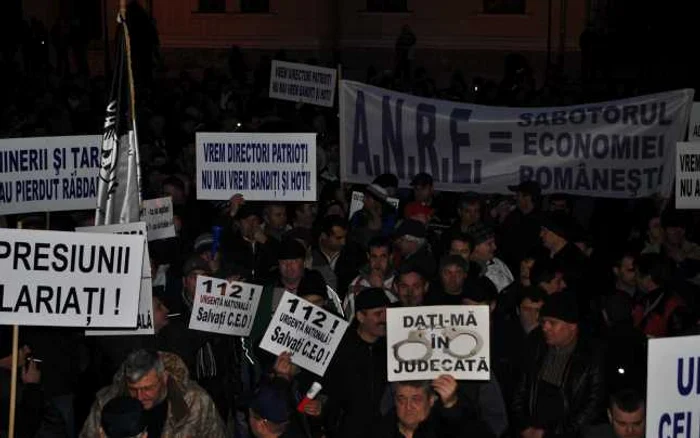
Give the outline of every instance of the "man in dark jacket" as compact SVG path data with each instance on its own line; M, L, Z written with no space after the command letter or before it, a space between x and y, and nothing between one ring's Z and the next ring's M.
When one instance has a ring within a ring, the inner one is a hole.
M375 430L374 437L379 438L456 438L463 437L476 438L492 436L481 422L465 414L463 403L458 396L458 383L451 375L443 375L431 382L419 381L395 382L393 387L395 411L383 418L382 422Z
M525 369L514 395L513 406L514 423L522 438L563 437L577 437L597 419L603 407L605 394L603 362L599 349L588 339L579 335L579 319L576 299L569 291L548 296L541 311L542 327L533 331L529 337Z
M355 325L348 329L330 365L325 377L328 397L327 412L328 427L336 438L348 438L367 437L380 417L380 403L387 383L386 308L390 303L383 289L379 288L367 288L358 294L355 300Z
M397 266L401 267L409 265L420 269L425 277L430 278L434 275L437 269L437 263L430 247L427 241L426 229L424 224L415 220L407 219L402 222L397 229L395 236L395 246L398 251L399 258Z
M539 244L540 223L539 218L539 205L541 201L541 189L538 183L534 181L525 181L516 186L509 186L508 189L516 193L517 208L509 214L499 228L498 243L503 259L511 269L516 269L519 262L529 252Z

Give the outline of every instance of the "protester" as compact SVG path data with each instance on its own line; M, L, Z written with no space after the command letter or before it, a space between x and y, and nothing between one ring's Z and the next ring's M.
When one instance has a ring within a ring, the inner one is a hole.
M515 392L513 403L514 423L522 438L539 438L550 435L559 436L577 436L596 421L600 413L605 395L603 363L601 353L594 342L579 331L579 318L576 298L570 293L565 292L549 296L541 310L542 327L530 334L525 359L525 369Z
M402 307L414 307L426 304L426 298L430 285L419 267L408 265L400 268L395 281L394 291ZM437 300L441 299L438 296Z
M435 259L426 239L426 229L424 224L414 220L404 220L398 227L395 233L395 247L397 251L398 261L398 267L411 266L419 268L425 276L431 277L435 273L437 268Z
M392 289L394 282L394 271L391 262L391 242L388 238L380 237L371 239L368 245L368 264L364 266L360 269L359 274L350 284L349 288L344 300L343 307L346 317L351 321L354 317L354 303L356 295L363 290L371 287L384 289L386 295L392 302L397 300L393 294Z
M147 438L148 434L147 430L146 416L144 408L139 400L126 396L118 396L108 401L102 409L99 433L100 438Z
M630 389L623 389L613 394L610 398L607 412L609 423L597 426L591 427L584 437L588 438L644 438L646 431L646 414L644 397L637 391Z
M369 242L372 238L381 236L386 237L390 236L396 222L396 210L387 201L389 194L385 188L375 184L369 184L364 191L363 208L354 214L350 222L351 228L350 235L350 239L366 249Z
M255 393L252 400L249 405L249 419L250 429L254 437L259 438L266 438L283 437L288 438L302 436L290 430L290 423L291 409L290 404L291 394L289 394L288 384L278 380L269 383L263 384Z
M375 429L371 436L378 438L393 437L401 437L424 438L487 437L494 436L477 420L465 414L461 399L458 394L458 383L451 375L442 375L431 382L421 381L395 382L392 386L394 409L389 415L385 416Z
M80 438L100 438L100 428L102 424L102 412L109 401L125 393L137 399L143 407L147 434L150 438L184 436L226 437L224 426L213 402L203 389L189 379L188 372L182 361L176 355L143 350L137 350L128 357L115 377L112 385L101 390L97 393L95 402L80 434Z
M428 296L425 301L425 305L458 305L462 303L465 282L468 280L468 262L461 257L456 255L450 255L442 258L440 262L439 275L439 281L434 283Z
M386 308L390 303L382 288L368 288L358 294L355 300L355 316L356 324L347 331L327 371L325 379L329 397L326 415L330 433L339 438L353 438L371 435L380 417L380 404L387 382Z
M507 265L514 269L527 253L539 244L540 227L539 214L540 216L541 188L536 181L525 181L516 186L508 186L509 190L516 193L517 208L508 214L503 223L499 226L498 241L503 250L503 257Z
M265 206L263 217L264 218L263 231L270 237L278 241L280 241L285 233L291 229L287 222L287 212L285 204L278 204L270 203Z
M492 229L483 224L479 224L472 227L469 232L474 241L474 248L470 255L470 259L479 265L483 274L493 282L499 293L505 290L514 280L513 274L505 263L495 256L496 248L497 250L495 235Z

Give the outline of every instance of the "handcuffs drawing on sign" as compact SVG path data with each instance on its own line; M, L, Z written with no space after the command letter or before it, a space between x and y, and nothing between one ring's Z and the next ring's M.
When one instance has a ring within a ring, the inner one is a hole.
M447 346L443 347L443 352L457 359L467 359L476 355L481 349L483 345L483 341L481 337L477 332L462 328L449 327L442 329L442 335L448 339ZM425 329L418 329L409 331L407 338L392 345L394 357L397 361L406 362L412 360L427 360L432 356L433 348L430 340L427 336ZM426 347L426 351L421 358L413 359L405 359L400 357L399 348L408 344L420 344ZM468 336L475 340L475 345L472 350L465 354L461 354L457 353L452 350L452 341L460 336Z

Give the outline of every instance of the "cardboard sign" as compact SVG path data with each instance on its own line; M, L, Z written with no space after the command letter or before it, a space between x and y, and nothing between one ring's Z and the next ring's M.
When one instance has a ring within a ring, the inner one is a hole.
M271 67L269 97L279 99L328 107L333 107L336 87L336 70L310 65L273 60Z
M257 133L196 133L196 160L197 200L228 200L235 194L241 194L248 201L315 201L317 173L316 164L316 134L301 134L295 133L279 134Z
M146 223L148 241L151 241L175 237L176 235L173 218L173 206L171 197L165 197L149 200L142 201L141 219Z
M692 143L681 142L677 143L676 156L676 208L681 209L700 209L700 141Z
M257 285L239 282L229 282L225 280L204 276L198 276L192 312L189 324L189 328L202 331L234 336L248 337L251 331L263 288Z
M289 350L292 354L291 359L293 363L320 376L324 375L348 326L346 321L323 309L291 293L285 291L260 344L260 348L276 355Z
M648 347L648 365L646 409L646 437L667 437L700 438L700 378L700 356L697 349L700 344L700 336L681 337L650 339Z
M353 191L351 197L351 201L349 211L349 218L351 219L354 214L362 209L364 204L364 193L355 191ZM387 197L386 201L393 207L398 211L400 201L397 198Z
M24 138L0 139L0 212L4 214L93 209L97 206L97 193L101 143L102 137L98 135Z
M137 322L133 329L125 330L86 330L86 336L146 335L154 335L152 297L152 283L151 274L150 257L147 243L144 238L144 246L141 270L141 279L139 291L139 301ZM146 224L143 222L134 222L136 223L119 224L91 227L78 227L77 231L92 233L99 233L121 235L131 235L146 236Z
M490 380L489 323L489 306L428 306L426 307L396 308L387 308L387 345L388 381L423 380L430 380L447 373L459 380Z
M143 236L118 235L98 235L86 233L28 230L0 229L0 325L62 326L67 327L132 327L136 325L139 299L138 295L144 246Z

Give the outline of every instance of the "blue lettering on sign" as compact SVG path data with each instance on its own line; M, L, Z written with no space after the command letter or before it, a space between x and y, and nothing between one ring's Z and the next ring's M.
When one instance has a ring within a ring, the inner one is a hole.
M452 112L450 118L450 135L452 146L453 172L453 182L460 183L472 183L473 169L472 163L462 163L460 160L460 152L461 148L471 147L470 136L468 132L461 132L459 129L459 122L463 122L468 123L471 116L471 110L456 108Z
M353 147L352 174L358 174L358 166L360 162L364 162L365 168L365 172L368 176L372 176L368 137L367 118L366 113L364 92L358 91L356 96L355 115L355 123L353 129Z
M383 156L384 169L388 172L391 168L390 163L390 156L389 149L391 149L396 166L396 173L401 180L405 177L405 167L403 146L402 133L402 111L404 100L399 98L396 102L396 118L394 123L392 119L391 104L391 96L383 96L382 112L382 134Z
M686 363L686 359L682 358L678 358L677 365L677 386L679 394L683 396L688 396L695 389L695 394L700 394L700 358L697 358L697 365L695 357L689 357L687 360L688 367L687 380L683 377L687 374L684 371L684 363Z
M417 145L419 153L419 166L422 170L424 166L423 160L426 150L431 156L431 162L433 156L437 161L437 156L435 147L436 133L436 106L422 103L416 107L416 131ZM433 175L437 175L435 172Z
M523 155L540 155L545 157L556 156L562 158L588 159L592 157L597 159L630 160L644 160L659 159L664 157L664 136L634 136L614 134L595 134L579 132L572 133L564 132L554 134L550 132L524 132L523 137Z

